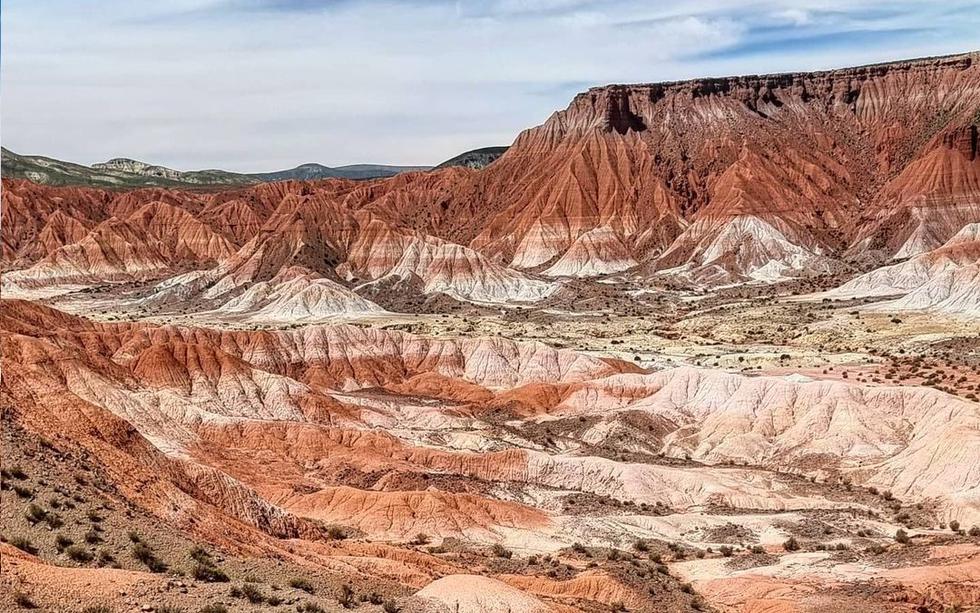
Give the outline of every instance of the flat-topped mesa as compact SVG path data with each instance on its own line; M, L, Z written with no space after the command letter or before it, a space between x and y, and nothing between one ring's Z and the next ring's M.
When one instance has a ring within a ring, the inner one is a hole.
M845 111L869 117L885 110L878 102L879 97L890 93L889 87L881 88L881 82L893 89L912 86L938 80L945 82L953 75L976 68L980 62L980 52L883 63L832 70L718 77L639 84L613 84L591 88L577 95L565 110L556 112L541 126L525 131L524 135L540 131L561 135L593 129L624 134L628 131L642 132L655 123L656 106L667 104L674 113L682 113L711 99L725 99L738 103L745 110L764 115L789 104L816 104L828 111ZM949 96L959 98L971 96L976 100L976 86L965 91L950 91L950 87L934 89L930 98L937 99ZM913 100L905 99L905 104L914 104Z
M707 78L662 83L598 86L580 94L541 125L523 132L512 147L480 179L482 192L490 195L484 209L496 212L470 245L520 268L552 267L586 234L597 230L623 246L617 259L662 270L683 267L696 278L730 282L746 278L771 279L829 270L828 256L874 251L875 257L889 258L912 240L903 257L939 246L965 224L975 220L973 179L980 94L980 54L970 53L816 72ZM920 232L913 204L925 200L948 222ZM575 270L605 271L613 268L598 255ZM745 236L736 244L721 239L734 233Z

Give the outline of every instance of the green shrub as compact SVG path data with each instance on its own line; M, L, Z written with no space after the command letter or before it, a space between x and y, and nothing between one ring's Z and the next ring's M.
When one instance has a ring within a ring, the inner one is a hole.
M131 551L133 558L147 566L150 571L156 573L161 573L166 571L168 567L164 562L158 559L152 549L146 543L140 542L136 542L133 546Z
M241 594L240 598L243 598L253 604L259 604L265 601L265 596L259 588L258 586L253 583L243 583L239 590Z
M29 523L33 525L45 520L49 512L47 511L35 503L30 503L25 511L25 517Z
M38 607L32 600L29 596L21 592L16 592L14 595L14 601L17 606L23 609L34 609Z
M39 552L37 548L28 538L18 536L10 539L9 543L16 548L30 554L35 555Z
M63 552L66 548L74 544L74 541L70 538L62 534L58 534L55 539L56 548L59 552Z
M203 564L199 562L194 565L191 575L198 580L210 583L221 583L230 581L228 575L222 570L212 564Z
M45 523L52 529L57 529L61 528L64 524L63 519L57 514L52 512L48 512L44 519Z
M86 563L91 562L94 558L93 553L82 547L77 545L73 545L65 549L65 554L72 560L79 563Z
M115 559L111 552L105 549L99 550L98 559L98 564L101 566L108 566L114 563Z
M491 549L493 554L497 557L506 558L504 559L509 559L514 555L511 551L498 543L493 545Z
M304 578L300 577L295 577L289 580L289 586L293 588L301 590L311 594L313 594L315 590L311 582Z
M202 564L213 564L212 558L209 552L200 546L194 546L189 552L189 558Z
M338 597L338 603L345 608L350 609L356 606L354 590L348 583L342 586L340 595Z

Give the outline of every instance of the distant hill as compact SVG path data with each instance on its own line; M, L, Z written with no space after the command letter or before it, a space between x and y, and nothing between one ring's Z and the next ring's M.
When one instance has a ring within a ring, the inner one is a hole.
M476 169L480 169L490 164L504 154L509 148L505 146L497 146L476 149L465 152L441 163L435 168L444 168L458 166Z
M18 178L27 179L39 184L59 186L64 185L85 185L105 187L172 186L186 185L186 183L166 176L142 175L125 170L113 162L108 163L101 168L86 166L42 156L21 155L3 148L2 153L2 168L0 172L4 178Z
M94 164L90 167L95 171L121 173L128 175L134 175L145 180L162 180L182 184L205 185L245 185L257 182L247 175L216 169L212 169L196 171L180 171L165 167L127 158L115 158L106 162Z
M215 169L192 171L181 171L128 158L115 158L105 162L88 166L37 155L22 155L2 148L2 177L7 178L21 178L45 185L83 185L109 187L167 186L171 187L248 185L263 182L290 180L312 180L332 178L341 178L358 180L389 177L404 172L430 169L425 166L394 166L363 164L329 167L314 163L304 164L292 169L274 172L245 174Z
M338 167L329 167L314 163L307 163L292 169L266 173L258 173L247 175L263 181L300 180L311 180L332 178L363 179L390 177L405 172L430 170L430 166L396 166L363 164L349 165Z

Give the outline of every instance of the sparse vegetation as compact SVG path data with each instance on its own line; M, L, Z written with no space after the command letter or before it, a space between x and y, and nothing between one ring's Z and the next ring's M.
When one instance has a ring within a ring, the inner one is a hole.
M191 571L191 576L198 580L211 583L228 582L229 578L225 572L213 565L207 565L196 562Z
M800 546L798 542L795 537L792 536L784 542L783 545L784 550L788 552L794 552L799 550Z
M191 572L191 575L198 580L211 583L224 582L230 581L228 575L218 567L209 553L199 546L192 549L189 555L194 562Z
M133 558L147 566L150 571L156 573L161 573L166 571L168 567L165 563L158 558L150 546L140 540L134 544L131 551Z
M15 536L9 540L10 545L27 553L34 555L38 554L38 550L31 540L25 537Z
M16 592L14 595L14 602L19 608L26 609L34 609L38 607L28 595L21 592Z
M89 550L77 545L73 545L65 549L65 555L72 560L79 563L86 563L90 562L94 559L94 555Z
M491 550L494 556L502 558L509 559L512 557L513 553L509 549L498 543L492 546Z
M24 513L25 517L30 524L34 525L43 521L44 521L48 514L48 512L37 504L30 503Z
M338 603L345 608L350 609L356 606L355 594L353 589L349 584L345 584L341 587L341 591L338 597Z
M288 583L290 587L301 590L308 593L313 594L315 591L314 587L310 581L305 578L299 577L295 577L290 579Z
M265 601L265 597L260 588L255 583L244 583L239 587L233 587L230 591L230 595L237 598L242 598L253 604L260 604Z
M62 552L68 547L74 544L73 540L65 535L61 534L58 534L55 539L56 548L58 552Z
M100 566L118 566L112 553L105 549L99 551L97 558L97 564Z

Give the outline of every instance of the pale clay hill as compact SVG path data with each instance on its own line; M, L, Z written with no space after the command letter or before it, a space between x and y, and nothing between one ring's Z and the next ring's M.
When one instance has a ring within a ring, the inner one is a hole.
M190 190L184 174L123 159L89 170L46 161L48 172L104 174L106 188L44 185L40 178L3 179L0 403L4 421L0 608L63 611L308 611L474 613L635 611L680 613L943 612L980 606L980 165L980 65L975 53L813 73L752 76L592 88L503 150L468 152L444 167L370 180L299 178Z

